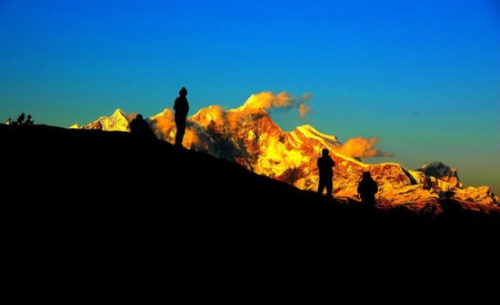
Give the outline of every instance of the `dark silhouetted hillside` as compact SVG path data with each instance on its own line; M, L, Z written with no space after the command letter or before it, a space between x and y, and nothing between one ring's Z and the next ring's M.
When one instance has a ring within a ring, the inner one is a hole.
M410 280L429 276L430 272L447 268L476 272L477 259L493 257L498 239L498 218L462 210L451 201L446 206L447 213L436 219L428 219L401 209L383 212L369 212L351 202L332 200L250 172L234 163L214 158L206 154L175 147L163 141L145 143L132 139L129 133L70 129L40 125L25 128L0 125L3 170L2 195L4 239L3 252L11 283L35 282L38 288L50 286L49 278L58 277L58 288L67 291L87 289L88 285L109 289L110 285L156 287L168 279L179 293L192 293L193 287L205 291L218 288L219 278L224 277L224 289L241 292L241 283L256 281L270 285L278 279L288 281L307 275L327 272L341 281L346 280L376 282L375 277L389 276Z
M351 235L392 239L402 232L415 232L446 233L448 237L458 236L462 238L474 230L485 236L499 228L498 215L485 215L455 208L451 200L446 213L437 218L429 218L411 213L404 209L369 212L353 202L331 200L314 192L303 191L287 184L254 174L232 162L214 158L207 154L176 147L163 141L143 142L135 140L127 132L106 132L95 130L69 129L43 125L17 127L0 125L4 178L2 191L5 205L12 210L12 219L24 224L17 226L22 230L32 226L38 230L51 228L60 234L71 231L81 234L115 235L116 238L138 234L145 240L157 238L167 231L172 239L210 236L222 240L243 240L247 238L271 241L298 239L350 238Z

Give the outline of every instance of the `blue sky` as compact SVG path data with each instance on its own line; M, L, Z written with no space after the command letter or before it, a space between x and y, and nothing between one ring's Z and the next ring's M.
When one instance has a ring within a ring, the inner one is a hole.
M266 91L278 93L285 91L295 96L310 93L309 105L311 110L303 120L294 109L271 112L273 118L286 132L301 124L310 124L323 133L335 135L342 143L353 137L379 138L378 147L394 156L363 160L368 163L397 162L410 169L438 160L457 169L461 181L467 186L489 185L498 195L500 191L500 2L495 0L347 1L260 1L187 1L0 0L0 119L15 118L22 111L32 115L36 123L67 127L76 124L86 124L102 116L110 116L118 107L126 112L151 116L171 107L180 87L187 86L192 114L209 105L219 105L229 109L241 106L251 95Z

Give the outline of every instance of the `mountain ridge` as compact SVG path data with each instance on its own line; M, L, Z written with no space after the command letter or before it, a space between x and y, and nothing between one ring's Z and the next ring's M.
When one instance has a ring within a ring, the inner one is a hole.
M180 222L205 224L208 220L224 223L229 222L246 230L255 226L255 221L268 229L282 226L307 230L320 224L324 228L369 226L382 227L437 227L444 224L448 227L467 225L492 226L500 225L500 212L493 210L471 209L463 208L460 201L452 198L438 198L430 204L424 202L424 210L418 212L404 205L388 209L380 208L373 212L368 211L357 201L347 197L339 197L332 200L313 191L301 190L287 183L254 173L234 162L214 157L206 153L176 147L162 140L147 144L135 142L128 132L70 129L40 125L19 127L0 125L0 138L5 149L5 156L10 160L5 171L11 174L4 186L3 196L10 202L15 202L22 195L23 201L40 207L47 203L90 217L102 216L91 214L101 210L105 215L125 207L144 217L178 217ZM20 181L27 191L19 193L17 185ZM165 199L158 203L158 195Z
M374 140L358 139L351 139L342 144L335 136L322 133L309 124L299 126L290 132L285 132L273 122L265 109L254 107L241 107L225 111L221 107L213 105L199 110L189 118L183 146L193 150L206 152L216 157L233 161L244 166L249 170L282 181L288 182L300 189L314 191L319 180L315 160L322 148L327 147L336 161L334 184L334 195L338 197L348 197L357 201L356 186L361 173L370 170L380 186L379 205L388 208L404 204L421 210L423 206L419 202L439 199L452 193L455 198L463 202L463 206L473 209L499 209L500 199L489 186L471 187L464 188L455 170L439 161L424 165L417 169L408 169L395 162L384 162L376 164L364 163L359 156L365 155L369 156L384 155L384 153L373 148ZM175 135L175 124L173 120L173 111L166 107L164 111L146 119L160 140L172 143ZM118 113L118 117L99 117L98 122L109 120L124 126L121 131L128 131L126 113ZM100 126L102 130L107 130L105 126L112 126L111 122L99 123L95 121L89 124L72 128L93 129ZM257 98L253 96L245 105L255 103ZM443 171L444 167L448 169L444 171L450 175L435 175ZM439 172L428 167L442 167Z

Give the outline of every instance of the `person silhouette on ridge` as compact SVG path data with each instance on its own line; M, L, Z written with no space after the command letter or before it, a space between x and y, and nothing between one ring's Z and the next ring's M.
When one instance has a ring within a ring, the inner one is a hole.
M184 87L182 87L179 92L179 96L175 99L174 104L175 117L176 131L175 142L175 146L181 147L182 145L184 135L186 126L186 121L189 110L189 106L187 98L186 99L187 93L187 89Z
M358 184L357 191L361 199L361 202L368 208L375 208L376 200L375 195L378 191L378 186L375 180L371 176L370 171L366 171L362 173L362 177Z
M25 124L30 126L34 125L34 121L32 120L32 116L29 114L28 113L27 119L25 123Z
M322 151L322 156L317 159L317 166L319 170L319 174L318 193L322 195L326 187L327 196L332 198L333 188L333 168L335 165L335 163L329 154L328 149L324 148Z
M132 137L136 139L145 140L150 140L157 139L157 138L153 131L150 127L147 121L144 120L142 114L137 114L135 118L130 122L129 126Z
M20 125L24 124L25 116L24 112L21 112L21 113L18 117L16 121L17 126L18 125Z

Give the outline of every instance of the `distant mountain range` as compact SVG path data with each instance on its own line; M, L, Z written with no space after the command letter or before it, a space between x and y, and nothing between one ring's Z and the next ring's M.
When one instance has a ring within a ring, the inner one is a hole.
M473 210L487 211L500 209L500 198L487 186L470 187L464 188L457 174L457 170L440 161L425 165L417 169L408 169L396 163L390 162L375 164L367 164L362 161L363 153L358 153L361 145L367 145L362 141L348 144L339 142L335 136L322 133L309 125L298 126L291 132L285 132L272 120L264 107L256 107L258 96L251 96L243 106L227 111L218 106L211 106L202 109L188 118L187 129L183 144L188 149L206 153L215 157L238 163L250 171L294 186L299 189L312 191L316 190L318 182L318 170L316 166L316 160L323 148L328 148L336 164L334 171L334 196L342 200L359 200L356 188L363 171L370 171L379 186L377 198L379 208L388 209L402 205L417 211L424 209L439 210L440 206L436 203L440 198L451 197L459 201L463 207ZM94 121L82 126L76 125L69 127L75 129L90 129L129 132L128 124L134 116L118 109L110 117L103 116ZM170 107L161 112L146 119L158 138L169 143L174 143L175 131L174 114Z

